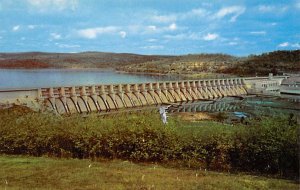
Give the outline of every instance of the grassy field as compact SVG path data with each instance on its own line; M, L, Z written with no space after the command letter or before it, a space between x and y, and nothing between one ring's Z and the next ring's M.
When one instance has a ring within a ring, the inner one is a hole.
M160 165L152 164L136 164L128 161L110 160L95 161L74 159L60 159L40 157L12 156L0 155L0 162L1 167L0 174L0 189L95 189L274 189L299 189L299 185L292 181L239 174L234 174L220 173L208 171L166 168Z

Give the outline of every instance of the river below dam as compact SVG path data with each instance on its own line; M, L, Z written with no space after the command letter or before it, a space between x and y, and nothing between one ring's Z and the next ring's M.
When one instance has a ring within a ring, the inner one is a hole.
M169 112L249 112L247 113L254 116L259 115L263 114L268 115L286 113L291 113L300 114L300 96L288 95L279 95L277 96L257 96L233 97L225 97L220 99L214 100L203 101L187 102L175 104L172 104L168 109Z
M294 116L292 117L300 123L300 96L278 94L274 96L267 96L255 95L239 97L224 97L219 99L213 100L203 100L183 102L171 103L168 105L162 105L146 107L141 107L122 110L113 110L105 112L100 112L100 115L108 115L123 112L130 112L150 110L158 112L160 107L162 106L166 108L167 115L172 114L188 113L191 115L195 114L195 120L197 117L196 113L216 114L220 113L226 115L228 123L233 123L240 122L242 118L244 119L255 118L259 118L263 116Z

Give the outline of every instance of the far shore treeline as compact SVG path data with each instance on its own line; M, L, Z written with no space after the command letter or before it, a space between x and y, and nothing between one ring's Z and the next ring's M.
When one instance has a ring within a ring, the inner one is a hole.
M199 54L177 55L142 55L126 53L83 52L79 53L53 53L37 52L15 53L0 53L0 68L9 68L7 69L18 68L32 69L43 68L110 68L128 72L159 73L162 74L170 74L172 75L179 74L216 73L220 74L244 76L265 75L269 73L280 74L287 72L295 73L300 72L300 50L285 51L277 51L265 53L258 55L252 55L241 57L233 56L225 54L209 54L203 53Z

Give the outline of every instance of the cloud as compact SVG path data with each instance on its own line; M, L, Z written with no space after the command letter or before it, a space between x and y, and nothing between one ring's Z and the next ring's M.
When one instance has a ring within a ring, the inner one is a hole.
M119 33L121 37L121 38L125 38L127 35L128 34L124 31L120 31Z
M250 32L250 34L255 35L266 35L266 31L254 31Z
M155 15L150 17L151 20L155 22L163 23L167 23L176 21L177 20L177 16L174 14L170 14L172 15Z
M128 30L128 33L135 34L135 35L148 34L154 34L161 33L166 31L170 31L169 27L171 26L169 25L165 26L149 25L131 25L126 27L126 30Z
M164 46L160 45L151 45L149 46L144 46L140 48L145 49L149 49L153 50L164 49Z
M190 10L186 12L176 13L171 13L167 15L160 15L156 13L154 14L156 15L150 15L149 17L151 22L152 21L162 23L173 23L180 20L195 19L205 19L209 18L213 20L217 19L221 19L227 16L230 16L230 22L235 22L238 17L246 11L246 7L242 6L227 6L229 7L224 7L219 10L215 13L203 8L198 8Z
M211 17L214 19L220 19L225 17L229 15L231 15L231 17L229 21L231 22L235 22L238 16L239 16L245 12L246 8L242 6L228 6L230 7L225 7L221 9Z
M184 13L178 14L178 18L182 20L187 19L198 18L202 18L208 15L209 13L206 9L200 8L196 8L198 9L193 9L189 11Z
M230 42L227 44L233 46L238 45L238 43L234 41Z
M154 25L149 25L148 27L147 25L147 30L150 31L156 31L157 29L158 28Z
M174 30L178 29L177 28L177 25L175 23L171 23L173 24L170 24L168 28L173 31Z
M189 32L191 33L184 33L173 35L166 35L162 36L166 39L171 40L203 40L203 36L200 36L200 34L192 32L193 33Z
M166 30L166 28L169 30L169 25L168 27L158 27L155 25L150 25L146 26L140 26L139 29L140 31L138 33L146 34L159 33L164 32L162 31Z
M279 43L278 47L288 47L290 45L289 42L284 42L280 44Z
M62 38L61 34L55 33L50 33L50 37L53 39L58 40Z
M77 31L77 34L81 37L89 39L93 39L97 38L98 35L106 34L110 34L118 32L118 27L112 26L109 26L105 27L100 27L92 28L82 29Z
M18 31L20 29L20 25L15 25L17 26L13 26L12 31Z
M207 15L208 13L208 11L207 10L202 8L197 8L199 9L193 9L185 15L183 16L188 17L192 17L197 16L202 17Z
M264 12L271 12L276 8L274 6L260 5L258 8L259 11Z
M211 41L216 39L220 36L218 34L214 33L210 33L206 34L204 37L203 35L203 40L207 41Z
M300 48L300 43L294 43L296 44L291 44L291 47L298 48Z
M55 43L56 46L60 48L78 48L82 46L75 44L65 44Z
M166 15L160 15L156 13L155 15L150 15L149 17L150 21L156 22L159 23L173 23L177 21L177 20L181 20L197 18L201 17L202 18L206 16L209 12L205 9L201 8L196 8L198 9L193 9L189 11L180 13L173 13Z
M74 11L77 9L78 5L78 0L27 0L27 3L29 7L40 12L48 12L59 11L70 10Z
M159 27L155 25L141 26L137 27L136 25L135 29L137 29L133 32L138 33L147 34L160 33L164 33L170 31L174 31L178 29L179 29L177 25L175 24L177 23L171 23L170 25L164 26L159 26Z
M296 0L295 7L298 9L300 9L300 0L298 0L297 2Z
M215 33L208 33L204 35L200 33L202 32L197 33L193 32L189 32L187 33L182 33L174 35L164 35L163 37L168 40L201 40L210 41L215 40L220 37L219 36L219 35Z
M300 43L294 43L284 42L280 44L279 43L278 47L287 47L300 48Z
M189 35L187 34L178 34L176 35L164 35L164 39L165 38L169 40L180 40L189 39Z
M281 6L277 5L279 6L271 5L259 5L258 8L259 11L263 13L273 13L278 14L286 12L288 10L288 6Z
M153 38L152 39L148 39L147 42L156 42L158 40Z
M182 33L174 35L164 35L163 37L168 40L201 40L210 41L215 40L220 37L219 36L219 35L215 33L207 33L206 35L202 35L201 33L188 32L190 33Z
M28 27L27 25L28 29L35 29L36 27L36 25L28 25Z

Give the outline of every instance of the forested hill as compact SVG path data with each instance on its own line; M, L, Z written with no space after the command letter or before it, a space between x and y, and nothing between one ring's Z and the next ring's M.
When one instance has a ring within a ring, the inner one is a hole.
M124 53L85 52L79 53L46 53L38 52L16 53L0 53L0 68L112 68L124 71L133 72L144 72L170 74L187 74L185 75L201 73L221 73L238 75L242 76L265 75L271 72L278 74L285 72L300 72L300 50L295 50L293 51L277 51L266 53L259 55L252 55L245 57L239 57L223 54L193 54L174 56L150 55L143 55Z
M300 72L300 50L296 50L292 51L276 51L259 55L255 55L249 56L239 64L234 65L233 67L229 67L225 69L217 71L219 72L224 73L233 73L241 75L251 75L255 74L262 75L269 74L267 73L271 72L275 74L279 74L285 72Z
M237 57L224 54L198 54L179 56L169 58L161 59L154 61L147 62L128 65L126 65L121 69L128 71L140 72L161 73L173 73L182 74L189 75L187 74L208 73L219 73L236 75L243 76L265 75L271 72L275 74L279 74L285 72L300 72L300 50L296 50L292 51L276 51L259 55L252 55L245 57Z
M0 68L117 68L122 65L132 64L161 59L171 57L171 56L140 55L136 54L122 53L91 52L71 53L55 53L33 52L28 52L24 53L0 53Z

